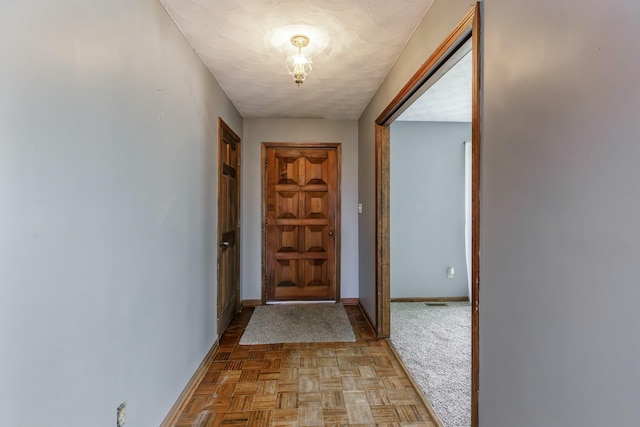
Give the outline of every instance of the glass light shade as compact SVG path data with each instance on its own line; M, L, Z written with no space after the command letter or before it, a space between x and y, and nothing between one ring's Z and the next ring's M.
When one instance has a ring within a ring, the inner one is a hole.
M312 61L305 57L300 51L295 55L287 57L287 68L290 74L293 78L295 83L299 86L303 83L307 76L311 73L312 69Z

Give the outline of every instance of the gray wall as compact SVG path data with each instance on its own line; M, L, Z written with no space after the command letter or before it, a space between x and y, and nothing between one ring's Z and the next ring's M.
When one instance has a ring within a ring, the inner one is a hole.
M424 62L466 14L475 2L467 0L435 0L403 51L361 116L358 122L358 189L359 199L363 206L363 213L360 217L359 226L359 298L369 317L375 319L376 310L375 301L375 260L375 160L374 137L374 121Z
M0 407L3 426L114 426L116 406L125 399L128 403L127 426L155 426L161 422L216 338L215 291L216 194L217 116L221 116L240 134L243 121L157 0L116 0L107 2L22 0L0 3L0 289Z
M356 121L343 121L316 119L244 119L244 128L242 182L242 299L260 299L262 283L261 250L261 148L262 142L342 142L342 153L341 250L341 298L358 298L358 224L357 201L358 183L358 130Z
M640 394L640 289L636 266L640 257L640 167L640 88L638 81L640 54L637 43L640 38L640 3L632 1L591 2L580 8L574 2L507 0L486 1L484 28L484 144L482 152L481 229L480 416L482 426L638 426L638 398Z
M395 121L391 127L391 207L391 298L414 297L453 297L468 296L467 272L465 254L465 152L463 142L471 140L471 124L447 122L411 122ZM455 267L455 277L451 279L446 278L449 265Z
M628 426L637 424L637 397L640 393L640 319L637 308L640 292L634 266L640 258L640 225L636 214L640 209L640 143L640 93L637 80L640 56L636 41L640 38L640 3L622 0L603 3L591 2L581 9L573 2L509 0L491 0L484 9L483 138L481 176L480 427L595 426L605 425ZM374 202L373 120L441 40L451 31L467 10L469 2L437 0L359 121L359 185L361 201L368 205ZM375 313L373 211L360 224L360 294L370 315Z

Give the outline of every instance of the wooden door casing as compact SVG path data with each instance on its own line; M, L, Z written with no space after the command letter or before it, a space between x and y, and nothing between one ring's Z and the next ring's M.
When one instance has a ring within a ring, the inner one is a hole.
M218 212L218 300L217 304L218 330L219 336L223 333L240 307L240 285L239 281L240 263L239 215L240 211L240 138L219 118L219 129Z
M339 249L339 204L340 144L280 145L265 144L263 149L264 165L265 260L265 276L263 298L265 302L291 301L337 300L339 293L338 279L339 275L338 257Z
M478 398L479 392L479 326L480 322L479 303L481 281L480 260L480 222L481 208L480 204L481 152L482 137L481 126L482 63L481 52L481 2L477 1L462 20L434 51L377 118L375 122L376 212L376 312L375 325L378 338L387 338L390 334L390 273L388 268L390 261L390 232L389 228L390 208L389 171L390 125L403 110L402 106L437 69L450 53L458 49L470 38L472 45L472 139L472 251L471 274L472 287L471 296L471 427L479 426Z

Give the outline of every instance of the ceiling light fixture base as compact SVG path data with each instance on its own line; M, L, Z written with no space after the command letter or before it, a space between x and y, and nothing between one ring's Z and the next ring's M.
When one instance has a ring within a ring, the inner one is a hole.
M302 48L308 46L309 42L309 38L304 35L298 34L291 37L291 41L292 45L298 48Z

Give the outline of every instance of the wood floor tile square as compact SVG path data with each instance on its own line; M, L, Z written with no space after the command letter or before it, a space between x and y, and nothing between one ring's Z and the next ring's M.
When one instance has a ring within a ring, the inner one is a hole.
M376 378L360 378L358 381L359 387L360 389L365 390L380 390L384 389L384 385L382 381L380 379Z
M369 356L354 356L353 359L353 365L354 365L359 368L359 367L366 366L373 366L374 362L373 357Z
M217 388L210 394L213 397L230 397L232 396L235 389L236 384L234 383L228 383L224 384L219 384Z
M319 379L305 376L300 378L299 383L299 391L302 393L310 393L319 392Z
M209 400L209 397L205 395L194 395L187 405L186 405L184 409L184 413L198 413L204 409Z
M293 409L298 407L297 398L298 392L279 392L277 395L276 405L276 409Z
M260 373L259 378L258 376L258 381L274 380L278 380L280 377L280 373L278 372L270 372L266 373Z
M248 426L249 416L248 412L227 412L224 416L223 420L222 425L227 426L241 427Z
M265 351L269 350L269 344L258 344L254 345L250 345L250 351Z
M279 427L298 426L298 409L294 409L292 410L274 410L274 418L273 427Z
M340 391L343 389L342 384L340 378L333 378L331 379L320 379L319 382L319 387L321 391L329 392L332 391Z
M256 382L256 393L259 394L270 395L274 395L277 393L278 381L276 380L260 380Z
M260 369L243 369L239 377L239 382L257 382L260 375Z
M370 408L376 424L387 423L398 423L399 421L393 406L371 406Z
M246 360L243 367L245 369L257 369L261 370L263 366L263 360Z
M398 390L400 391L405 389L405 386L399 377L395 376L397 377L387 377L382 379L382 383L384 384L384 388L387 390Z
M317 362L317 363L319 367L332 366L338 366L336 357L334 356L332 357L318 357Z
M343 355L341 356L336 356L338 366L341 368L350 368L354 367L353 356Z
M250 349L247 348L243 349L239 349L234 351L229 355L229 359L247 359L249 355L249 350Z
M265 395L255 395L252 405L252 410L257 410L272 409L276 407L277 395L273 394L267 394Z
M359 406L357 405L364 406L368 406L368 402L365 391L344 391L343 394L344 401L346 406Z
M288 380L290 381L280 381L278 382L277 391L278 393L283 392L297 392L299 389L299 380L292 380L294 381Z
M378 377L376 369L372 366L359 366L358 369L359 374L361 377L376 378Z
M261 370L262 373L273 372L275 373L280 371L281 367L281 359L267 359L262 361Z
M228 352L218 352L215 357L214 359L218 361L222 361L223 360L225 361L229 359L230 353Z
M207 384L200 383L200 384L196 389L194 392L194 397L201 396L210 396L219 386L219 385L215 383L211 384L207 383Z
M358 378L352 377L344 377L340 379L342 386L342 390L346 390L355 391L360 389L360 385L357 383Z
M392 366L391 362L388 356L372 356L373 360L375 366L380 367L387 367Z
M231 401L231 397L215 397L210 399L205 406L205 409L209 411L218 413L221 412L226 412L228 408Z
M368 405L364 406L348 406L347 404L346 408L349 421L350 424L366 424L371 425L375 423L370 407Z
M423 419L415 405L397 405L393 407L398 419L401 423L406 422L416 422L423 421Z
M299 378L299 368L297 367L291 367L289 368L284 368L280 370L280 373L278 379L283 380L292 380L297 381Z
M393 377L398 375L398 369L390 366L388 367L377 367L376 365L375 369L377 376L381 378L386 377Z
M415 403L419 398L417 395L410 391L404 390L397 390L388 392L388 397L390 404L395 405L410 405Z
M218 380L220 375L220 371L214 371L212 372L208 372L203 378L201 384L213 384L217 383Z
M353 377L360 377L360 375L359 371L357 367L352 367L350 368L339 368L339 376L342 377L348 377L346 376Z
M281 359L282 357L282 350L271 350L266 352L264 358L267 359Z
M345 408L328 408L330 409L325 408L323 411L323 421L329 425L333 424L334 425L347 425L349 422L348 416Z
M305 366L300 366L299 369L299 374L302 375L314 375L318 372L318 368L317 366L313 366L309 367L310 366L303 367Z
M383 390L367 390L366 392L367 398L367 402L368 400L370 406L387 406L391 405L391 404L387 396L387 392Z
M238 382L242 371L238 370L234 370L230 371L222 371L218 380L218 383L234 383Z
M303 368L313 368L317 367L317 361L316 357L301 357L300 362L300 366Z
M251 360L260 360L264 359L265 353L265 351L254 351L250 350L248 355L248 359Z
M322 408L314 406L306 406L298 408L298 420L300 426L323 426L324 422Z
M316 406L321 407L322 405L321 394L318 392L311 393L307 393L300 392L298 395L298 407L305 406Z
M340 371L337 366L326 366L319 368L319 371L320 379L339 378L340 378Z
M323 408L327 409L334 408L332 409L339 408L345 408L345 402L343 392L339 391L334 391L332 392L325 392L321 393L321 400Z
M223 370L226 365L226 361L216 361L214 357L214 361L210 366L208 372L209 373L215 372L218 371Z
M254 395L235 395L231 400L229 407L229 411L233 412L246 411L250 410L254 399Z
M234 395L248 394L252 394L252 395L256 394L257 388L257 382L241 382L237 384L234 390Z
M249 415L248 426L253 427L270 427L273 421L273 414L274 410L272 409L270 410L252 411Z
M224 370L227 371L240 371L243 369L245 362L244 360L230 360L225 363Z

